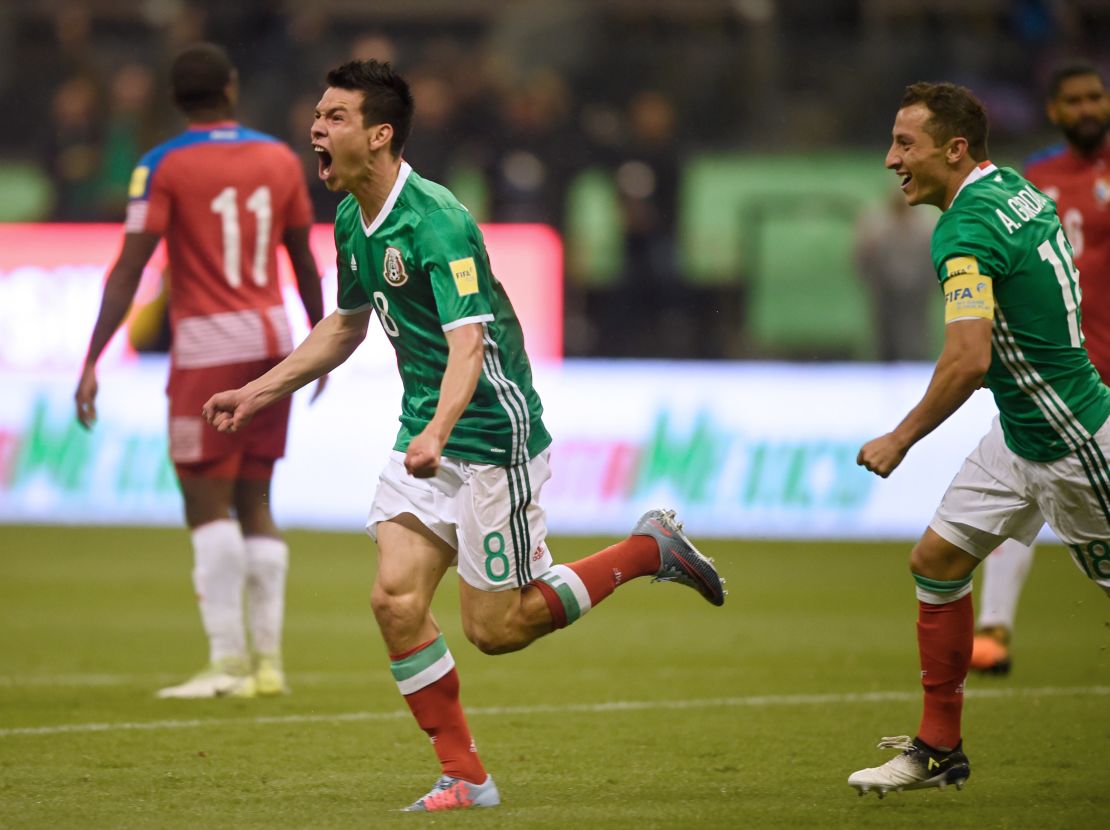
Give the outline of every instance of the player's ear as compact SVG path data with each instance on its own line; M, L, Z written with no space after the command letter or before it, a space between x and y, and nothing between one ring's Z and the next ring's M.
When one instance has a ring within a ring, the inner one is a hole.
M374 125L369 131L369 143L370 149L376 151L389 148L393 135L393 126L387 123Z
M968 154L968 143L965 137L955 137L949 140L945 153L947 161L952 164L957 164Z
M232 109L236 109L239 96L239 80L237 70L233 68L230 73L229 80L224 89L225 96Z

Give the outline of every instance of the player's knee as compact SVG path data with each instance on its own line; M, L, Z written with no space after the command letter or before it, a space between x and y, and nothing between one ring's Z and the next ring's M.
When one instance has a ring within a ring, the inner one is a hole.
M950 545L941 546L929 544L927 540L921 540L911 551L909 565L913 574L931 579L949 581L963 578L969 575L978 563L974 557Z
M409 626L420 625L428 611L426 605L416 593L395 591L376 583L371 593L371 608L379 627L384 630L403 629Z

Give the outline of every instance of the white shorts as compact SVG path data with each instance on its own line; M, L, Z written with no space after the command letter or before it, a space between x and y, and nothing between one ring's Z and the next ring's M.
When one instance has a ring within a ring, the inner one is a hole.
M1030 545L1045 521L1069 549L1078 566L1097 582L1110 578L1110 471L1106 458L1110 455L1110 420L1080 450L1050 462L1035 462L1018 456L1006 446L998 417L988 432L966 460L945 493L930 526L938 535L981 560L1008 537Z
M509 467L481 464L445 456L435 477L423 479L410 476L404 468L404 454L394 451L381 474L367 522L367 533L377 541L377 524L407 512L411 514L457 552L458 575L473 587L491 592L519 588L552 568L552 558L545 542L547 531L545 513L538 503L541 489L550 477L549 450L545 450L523 465Z

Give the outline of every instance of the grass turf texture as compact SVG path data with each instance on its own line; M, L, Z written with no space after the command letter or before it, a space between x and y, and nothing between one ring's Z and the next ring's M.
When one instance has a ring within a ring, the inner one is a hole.
M461 635L452 573L434 607L458 662L472 729L504 796L501 809L431 817L392 812L424 792L439 774L432 751L398 696L367 607L374 562L370 541L359 535L293 533L285 652L293 695L267 700L158 701L152 692L198 669L207 657L190 585L191 551L181 530L0 527L0 827L142 827L333 828L425 825L497 827L1080 828L1105 826L1110 725L1110 605L1056 546L1040 549L1020 612L1010 678L970 678L964 737L974 774L964 792L933 790L859 799L845 782L851 770L880 763L890 755L872 748L882 734L914 733L919 715L913 588L905 567L908 544L707 542L732 590L724 609L714 609L687 589L641 581L623 588L582 622L513 656L483 657ZM597 549L606 540L560 539L551 544L559 561L570 561Z

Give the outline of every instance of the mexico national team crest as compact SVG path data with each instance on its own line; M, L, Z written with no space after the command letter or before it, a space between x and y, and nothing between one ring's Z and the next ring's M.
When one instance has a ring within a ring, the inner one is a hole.
M404 284L408 279L408 275L404 267L401 253L398 248L391 247L387 247L385 251L383 270L383 277L391 286L398 287Z

